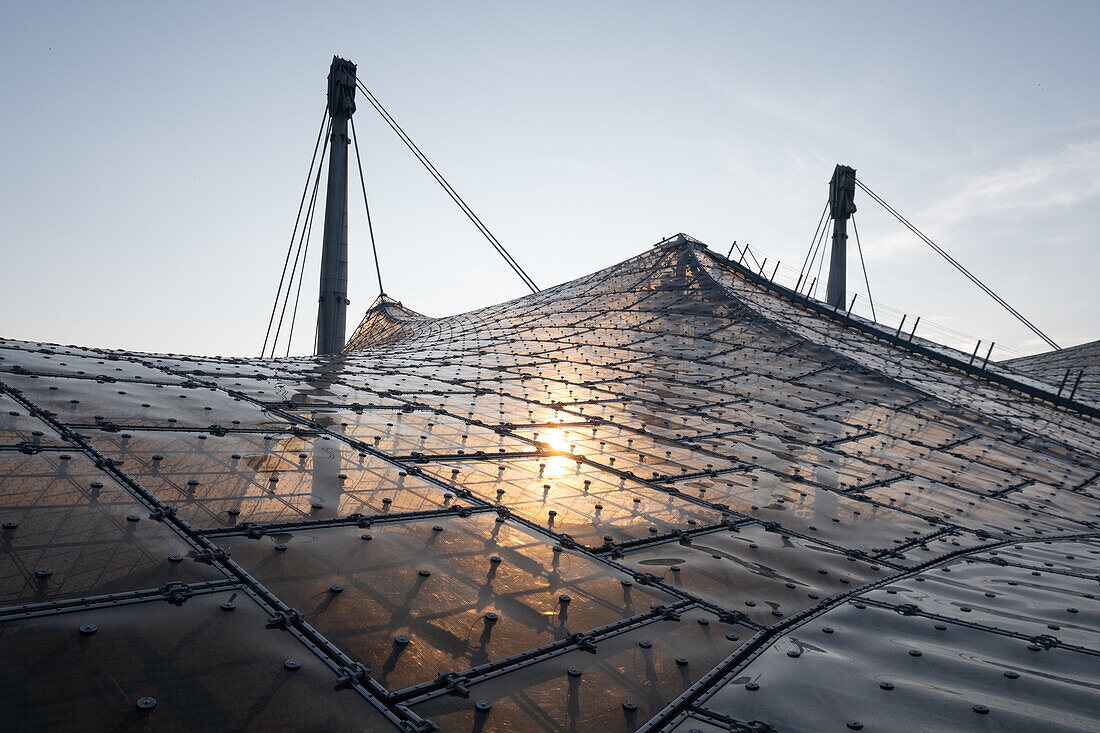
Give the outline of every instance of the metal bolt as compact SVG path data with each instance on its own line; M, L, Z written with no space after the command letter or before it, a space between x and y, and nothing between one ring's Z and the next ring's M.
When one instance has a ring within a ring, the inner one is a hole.
M79 633L86 635L92 635L98 631L98 627L96 625L88 623L90 624L84 624L79 627Z
M145 710L150 710L156 707L157 701L154 697L142 697L138 699L136 705L138 709Z
M286 659L283 664L284 668L289 671L296 671L300 669L301 663L296 660L292 659Z

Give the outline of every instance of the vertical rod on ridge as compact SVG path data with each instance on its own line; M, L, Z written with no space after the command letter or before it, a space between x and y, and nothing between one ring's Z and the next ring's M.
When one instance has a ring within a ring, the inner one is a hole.
M907 314L903 314L903 317L900 322L897 330L895 334L895 339L899 338L904 325L907 318Z
M1079 373L1074 383L1071 391L1069 395L1068 399L1072 400L1074 397L1078 387L1084 374L1083 370L1079 372Z
M968 366L971 366L980 348L982 341L979 339L972 354L968 363Z
M995 342L991 342L991 343L982 364L982 369L985 369L990 357L995 344Z
M1066 372L1060 384L1057 394L1060 396L1068 380L1071 373L1071 369L1067 368Z

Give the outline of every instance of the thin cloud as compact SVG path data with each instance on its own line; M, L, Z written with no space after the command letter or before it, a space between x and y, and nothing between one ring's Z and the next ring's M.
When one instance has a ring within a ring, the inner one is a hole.
M1018 221L1056 209L1067 209L1100 197L1100 141L1078 144L1071 144L1056 152L1041 156L1034 156L963 183L954 195L911 215L903 212L914 224L936 239L937 235L946 236L969 221L977 219L995 219L1004 223ZM906 232L886 236L877 241L874 251L878 258L886 258L924 246L914 237ZM889 202L888 193L877 192Z

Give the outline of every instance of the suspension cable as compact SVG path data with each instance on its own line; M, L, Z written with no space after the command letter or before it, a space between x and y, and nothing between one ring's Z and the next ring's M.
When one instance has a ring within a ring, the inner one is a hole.
M865 185L862 181L856 178L855 182L860 188L936 252L982 290L1008 311L1022 323L1057 351L1061 349L1057 344L1020 313L928 237Z
M276 347L281 331L288 304L290 293L290 286L298 270L298 265L302 253L304 241L306 237L306 227L303 226L292 266L290 280L283 302L272 345L271 354L274 359ZM324 167L323 164L317 166L313 186L313 192L311 196L310 213L314 208L321 176ZM325 133L325 141L321 154L323 158L329 144L331 125L330 121ZM304 272L305 264L303 260L302 265ZM312 219L312 212L308 216Z
M818 234L816 242L812 243L812 248L802 283L808 287L811 281L811 274L813 273L814 263L817 259L819 253L824 256L825 247L824 243L831 227L833 223L831 218L825 219L825 221ZM809 288L806 293L809 294Z
M870 288L868 275L861 246L857 227L855 217L853 212L851 218L861 265L863 272L868 299L871 309L872 315L872 319L877 322L877 317L875 310Z
M798 285L796 285L796 291L801 283L811 254L818 239L820 230L824 224L828 209L828 201L826 203L812 238L805 258L799 272Z
M312 225L315 219L318 187L315 183L314 189L306 222L305 245L302 255L302 266L299 272L297 290L286 345L286 356L289 357L291 348L302 286L308 258L308 251L311 240Z
M369 235L373 253L379 287L380 295L384 295L384 293L376 244L365 183L353 117L349 119L351 126L352 136L365 207Z
M278 287L275 296L273 306L262 349L261 358L266 353L274 318L283 289L283 285L295 240L297 236L298 226L300 221L315 163L328 118L328 107L327 102L322 117L315 146L303 190L297 215L295 221Z
M539 288L530 277L462 198L453 188L365 85L362 81L356 78L357 86L371 104L425 168L436 180L450 197L526 285L534 292L539 292Z
M820 282L825 258L826 247L822 246L820 249L820 258L818 262L818 270L813 282L812 292L810 292L810 297L816 297L816 293ZM831 219L829 223L834 227L835 227ZM824 242L825 236L822 237L822 242ZM827 225L826 230L831 229Z

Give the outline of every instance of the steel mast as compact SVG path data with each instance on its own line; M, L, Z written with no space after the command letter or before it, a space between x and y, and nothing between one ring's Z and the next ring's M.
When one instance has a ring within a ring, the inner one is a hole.
M331 121L331 130L321 266L316 349L316 354L333 354L343 351L346 333L348 243L347 238L347 202L348 134L348 122L355 110L356 67L352 62L334 56L328 77L328 109Z
M829 197L830 215L834 222L826 302L835 308L844 307L846 296L846 245L848 237L846 231L847 221L856 210L853 200L855 187L856 173L854 168L838 164L835 168L830 184Z

